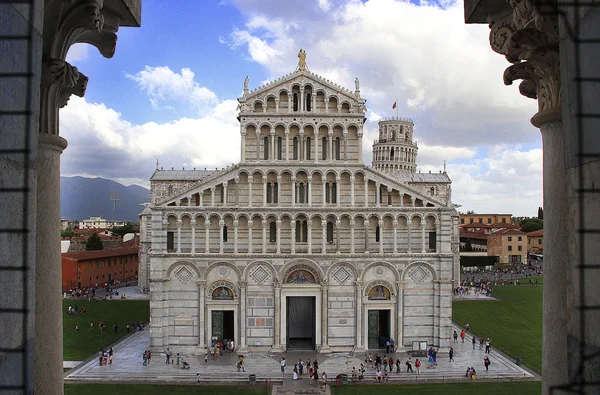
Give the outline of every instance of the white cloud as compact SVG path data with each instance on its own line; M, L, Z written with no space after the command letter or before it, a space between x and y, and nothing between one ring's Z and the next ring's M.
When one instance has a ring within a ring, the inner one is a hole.
M82 62L88 59L89 53L90 45L85 43L76 43L69 47L66 58L66 61L72 64L75 64L79 62Z
M162 104L172 102L183 103L188 105L197 110L202 114L211 109L218 101L216 94L209 89L201 86L194 80L195 74L188 68L183 68L179 74L172 71L169 67L165 66L154 67L146 66L145 69L133 75L127 74L126 76L136 82L141 89L147 93L154 108L159 108Z

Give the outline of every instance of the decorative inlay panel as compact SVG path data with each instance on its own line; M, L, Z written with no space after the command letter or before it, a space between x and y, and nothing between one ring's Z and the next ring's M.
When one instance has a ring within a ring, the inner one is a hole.
M420 266L417 266L409 271L408 275L415 283L419 283L424 281L428 276L428 275L427 271Z
M270 277L270 273L262 266L264 265L259 265L250 273L250 277L254 279L258 284L262 284Z
M348 269L343 266L342 266L334 272L333 277L342 285L352 276Z
M180 266L180 267L176 269L174 275L181 283L185 283L193 277L193 275L192 271L185 266Z

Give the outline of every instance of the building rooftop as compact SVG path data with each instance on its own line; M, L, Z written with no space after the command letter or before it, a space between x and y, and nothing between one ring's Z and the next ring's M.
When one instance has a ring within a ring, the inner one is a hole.
M543 237L543 229L541 229L539 230L527 233L527 236L530 237Z
M419 182L442 183L452 183L447 173L415 173L408 170L398 170L388 173L393 177L404 182Z
M72 259L77 261L93 259L99 259L125 255L138 254L139 250L138 246L133 248L129 247L130 248L120 248L108 250L83 251L62 253L63 257Z
M215 173L217 170L171 170L157 169L149 180L154 181L198 181L207 177Z

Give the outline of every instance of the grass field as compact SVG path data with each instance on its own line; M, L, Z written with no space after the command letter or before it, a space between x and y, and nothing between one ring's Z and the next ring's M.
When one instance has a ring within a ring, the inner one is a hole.
M503 395L511 393L522 395L539 395L541 391L541 382L469 382L467 383L433 384L407 385L371 384L333 387L333 395L340 395L396 394L409 395L414 394L423 395L433 394L456 395ZM108 384L67 384L65 388L65 395L85 395L108 394L133 395L151 394L156 395L203 394L252 395L267 395L267 390L261 386L226 386L204 385L197 386L187 385Z
M126 335L126 327L127 323L142 321L146 323L149 321L149 301L122 300L106 301L93 301L89 303L84 299L63 299L63 346L64 360L84 360L94 355L100 348L108 346ZM67 315L68 305L75 306L85 304L87 312L75 315ZM107 324L104 333L99 333L98 325L101 320ZM118 333L113 332L114 322L118 324ZM90 322L94 322L94 330L89 329ZM79 330L76 330L76 324L79 324Z
M512 393L522 395L539 395L541 392L541 382L470 382L466 383L432 384L406 385L394 385L380 384L333 387L333 395L350 395L383 394L387 395L394 394L410 395L414 394L423 395L433 394L454 395L504 395Z
M202 385L172 385L128 384L67 384L65 387L65 395L87 395L108 394L131 395L144 395L148 394L157 395L207 394L248 395L266 395L269 393L264 386L248 386L250 385L236 386Z
M499 299L498 301L453 301L453 319L462 326L468 321L472 331L479 336L490 337L492 341L492 349L497 348L512 357L520 355L524 365L539 373L542 371L542 312L543 286L533 287L526 285L519 286L496 286L493 291L493 296Z

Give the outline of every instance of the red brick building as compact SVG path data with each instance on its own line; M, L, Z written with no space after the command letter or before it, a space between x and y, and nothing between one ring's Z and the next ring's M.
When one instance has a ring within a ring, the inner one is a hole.
M137 280L138 262L138 246L128 242L119 248L108 250L87 251L67 252L62 254L62 277L63 291L68 291L69 289L86 287L97 284L101 286L109 282L112 284L116 279L122 282Z

